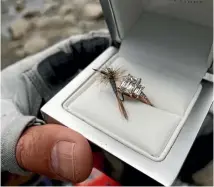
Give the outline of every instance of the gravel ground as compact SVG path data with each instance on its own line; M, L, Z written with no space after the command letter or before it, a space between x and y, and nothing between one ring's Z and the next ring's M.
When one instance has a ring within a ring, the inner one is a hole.
M84 33L94 30L106 28L106 25L103 16L102 10L98 0L28 0L2 0L2 4L1 9L2 13L1 42L1 69L2 69L15 62L25 57L36 53L72 35Z

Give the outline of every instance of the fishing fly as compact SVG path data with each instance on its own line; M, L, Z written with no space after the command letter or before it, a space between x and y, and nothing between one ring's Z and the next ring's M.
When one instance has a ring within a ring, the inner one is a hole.
M112 89L116 97L120 111L125 118L126 119L128 119L128 117L127 113L123 104L123 100L124 100L123 94L119 93L117 87L116 82L119 81L125 72L125 71L119 68L106 67L101 70L95 69L93 69L93 70L100 73L100 82L105 84L110 83Z

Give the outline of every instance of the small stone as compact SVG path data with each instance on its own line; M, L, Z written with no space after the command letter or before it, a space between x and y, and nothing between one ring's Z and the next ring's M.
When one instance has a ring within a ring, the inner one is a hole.
M64 22L68 24L72 24L76 23L76 19L74 15L68 15L64 17Z
M40 10L25 10L27 11L23 12L22 17L24 17L26 19L30 19L41 16L41 14Z
M101 18L103 15L102 9L100 5L99 4L91 3L90 4L86 4L83 11L83 16L87 19L91 20L95 20Z
M2 0L1 3L1 13L4 14L8 13L9 9L8 1L4 0Z
M212 186L213 184L213 161L212 161L209 163L203 168L195 173L194 173L192 177L195 183L200 185L203 186Z
M19 40L15 41L12 41L8 43L8 45L10 49L14 49L23 47L23 45L21 41Z
M40 31L40 35L45 38L49 41L50 41L56 38L60 38L61 37L61 33L62 33L61 29L49 29L51 30L48 29L46 30Z
M25 7L25 0L17 0L15 3L15 8L17 12L21 12Z
M26 20L21 18L22 19L19 19L12 23L9 28L9 32L10 32L12 39L19 39L26 35L27 33L33 26L32 22Z
M73 6L63 5L59 10L59 14L60 16L64 16L71 13L73 10L74 12L74 7Z
M72 36L73 35L82 34L83 32L81 29L77 28L68 28L70 29L65 29L63 32L63 37L67 38L68 37Z
M50 17L42 17L37 21L36 26L36 27L41 28L58 28L62 26L63 26L64 22L64 20L59 16L54 16Z
M79 25L77 26L85 31L91 30L91 28L96 24L92 21L88 21L82 20L84 21L81 21L77 24Z
M15 55L21 58L25 57L25 51L22 49L18 49L15 51Z
M44 0L45 5L46 4L50 4L57 3L58 0Z
M46 15L50 15L48 16L53 15L57 12L59 5L57 2L48 2L50 3L45 3L44 5L43 14Z
M24 48L24 50L25 54L29 55L34 54L48 47L48 41L46 40L47 39L40 36L35 36L31 38L29 38L29 40L25 43Z
M71 0L73 1L67 0L67 3L66 2L65 0L65 4L70 4L69 3L69 1L72 2L72 6L76 8L80 8L84 6L84 5L88 3L89 0Z
M73 0L62 0L63 4L67 4L68 5L73 4Z

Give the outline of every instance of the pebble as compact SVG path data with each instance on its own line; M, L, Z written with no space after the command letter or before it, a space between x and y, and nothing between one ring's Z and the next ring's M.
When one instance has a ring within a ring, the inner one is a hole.
M20 58L26 57L25 56L25 51L22 49L18 49L15 51L15 55L19 57Z
M59 29L62 25L63 27L64 21L60 16L51 16L49 17L41 17L38 21L37 19L36 27L41 29L42 28L57 28Z
M59 9L59 13L57 13L61 16L64 16L71 13L71 12L75 10L76 9L72 6L64 5Z
M12 41L8 42L8 51L12 51L16 56L20 58L24 58L25 56L34 54L46 48L54 42L58 42L60 39L69 37L73 35L81 34L88 31L96 29L96 25L100 25L100 21L104 21L99 19L103 15L101 7L98 1L99 0L44 0L44 5L41 9L35 8L27 8L24 10L26 0L17 0L15 5L20 5L19 9L23 12L19 13L19 17L10 25L9 30L11 34Z
M9 10L8 3L6 0L2 0L1 3L1 13L4 14L8 13Z
M32 22L26 20L26 19L20 18L22 19L19 19L14 22L10 25L9 29L8 29L11 35L11 38L15 40L18 39L19 39L26 35L29 30L32 29L33 25Z
M85 19L94 20L101 18L103 15L103 14L102 10L101 5L93 3L89 3L91 4L86 4L83 11L83 15Z
M22 41L20 40L15 40L17 41L13 41L9 42L9 48L11 49L15 49L23 47Z
M54 39L55 41L55 38L60 38L61 36L62 31L63 33L62 29L60 29L54 28L50 30L46 29L48 30L43 30L39 32L40 35L49 41Z
M64 17L64 22L68 24L75 24L76 23L76 19L74 15L71 14Z
M28 40L24 45L24 50L25 54L29 55L34 54L48 47L48 43L47 39L40 36L33 36L33 37L28 39Z
M84 32L79 28L75 27L73 28L65 29L62 34L64 38L65 38L69 37L73 35L81 34Z
M82 7L90 1L88 0L71 0L73 1L69 0L64 0L65 5L66 4L68 4L72 3L72 6L76 8L81 8Z
M85 31L86 31L93 27L95 24L93 21L89 21L83 20L84 21L80 21L78 24L78 27L84 30Z
M50 15L48 16L56 14L57 11L59 7L59 4L56 2L51 2L53 1L49 2L50 3L46 2L44 5L43 12L44 15Z
M41 16L41 14L40 10L37 10L33 9L31 10L27 10L23 12L22 17L26 19L30 19Z
M212 161L208 164L202 169L193 174L193 178L194 182L203 186L212 186L213 184L213 161Z
M57 3L58 0L44 0L45 5L46 4L50 4Z
M15 3L15 8L17 12L21 12L25 7L25 0L17 0Z

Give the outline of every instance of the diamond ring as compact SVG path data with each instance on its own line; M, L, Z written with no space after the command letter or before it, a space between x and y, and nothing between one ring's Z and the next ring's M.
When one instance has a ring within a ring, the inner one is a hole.
M141 78L137 78L133 76L130 74L129 74L123 78L121 83L119 87L118 86L118 91L123 95L125 95L132 98L139 100L142 102L147 104L153 106L143 91L145 87L141 85Z

